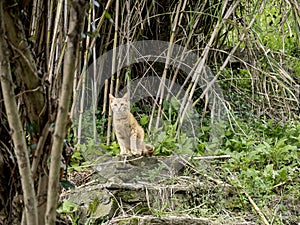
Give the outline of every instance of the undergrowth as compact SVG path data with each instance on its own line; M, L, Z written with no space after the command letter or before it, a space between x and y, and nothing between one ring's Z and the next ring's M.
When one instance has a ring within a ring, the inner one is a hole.
M299 224L300 213L298 209L300 204L300 193L299 189L300 179L300 125L299 121L277 122L271 119L266 121L253 118L245 120L236 117L231 122L226 124L222 143L219 149L212 153L216 155L227 155L231 157L223 160L209 160L206 164L192 158L191 163L195 168L191 170L187 169L185 176L191 182L199 180L203 182L191 193L193 201L176 209L178 213L185 212L192 216L209 218L215 221L227 221L234 223L229 219L241 218L245 221L250 221L256 224L261 224L262 219L250 201L250 198L271 224ZM171 126L156 138L157 156L163 156L167 154L179 154L179 150L170 153L170 149L178 148L179 143L175 138L176 133ZM208 124L203 124L198 134L196 147L189 144L185 145L194 150L194 157L207 154L207 148L210 144L209 135L211 129ZM114 142L104 150L114 156L118 151L118 144ZM215 185L214 179L223 182L224 186ZM180 138L186 142L190 141L183 134ZM93 149L94 144L90 144L87 148ZM179 177L172 182L181 182ZM167 209L159 213L164 214Z
M263 121L254 119L245 121L236 118L235 123L228 124L225 133L222 146L216 153L218 155L230 155L230 158L224 162L215 164L214 163L209 167L201 168L201 164L197 160L193 161L198 171L199 178L204 179L203 174L207 174L221 180L230 185L230 193L221 192L211 189L205 195L209 196L206 200L201 202L207 209L210 213L206 213L206 215L221 214L219 213L226 210L231 215L237 212L243 214L256 224L260 224L262 220L256 211L254 206L250 204L250 198L271 224L298 224L300 220L300 211L298 210L300 201L299 195L300 173L300 123L297 121L291 121L287 123L277 122L273 120ZM193 211L194 215L199 216L205 216L203 209Z

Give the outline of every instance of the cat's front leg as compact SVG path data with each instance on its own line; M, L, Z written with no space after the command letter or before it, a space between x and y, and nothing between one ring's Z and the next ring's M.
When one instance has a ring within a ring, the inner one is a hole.
M130 153L125 146L124 146L120 144L120 155L129 155Z
M141 155L141 153L138 149L137 138L137 136L134 132L130 137L130 149L132 154L135 155Z

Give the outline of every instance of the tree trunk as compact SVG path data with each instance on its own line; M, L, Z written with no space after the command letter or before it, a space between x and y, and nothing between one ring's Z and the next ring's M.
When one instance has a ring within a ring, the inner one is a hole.
M9 60L9 50L7 42L4 36L6 32L5 25L5 20L3 8L3 3L1 0L0 5L1 24L0 27L0 69L1 85L5 107L14 145L14 149L17 160L19 171L21 176L21 180L23 192L23 196L25 208L25 213L27 224L38 225L37 214L37 205L32 176L30 168L30 164L25 137L15 98L14 89L14 84L12 78Z

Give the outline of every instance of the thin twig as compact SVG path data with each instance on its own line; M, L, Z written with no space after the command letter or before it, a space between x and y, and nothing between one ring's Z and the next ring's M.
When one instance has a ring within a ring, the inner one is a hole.
M260 217L265 225L269 225L269 223L264 215L260 209L256 204L249 194L246 192L244 192L244 193L253 207Z
M227 159L232 157L229 155L221 155L219 156L205 156L193 157L194 160L207 160L222 159Z

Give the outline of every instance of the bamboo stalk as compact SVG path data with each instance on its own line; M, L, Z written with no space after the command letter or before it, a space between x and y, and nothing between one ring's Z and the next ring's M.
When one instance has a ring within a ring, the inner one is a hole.
M45 57L47 58L49 51L48 52L48 47L47 43L45 43L46 38L44 37L47 37L46 25L47 21L46 23L44 20L48 21L44 18L42 19L40 18L38 22L40 23L38 24L40 28L40 34L38 39L36 43L37 47L36 45L37 52L42 52L42 49L46 48L45 49ZM39 16L40 17L44 16L47 17L47 11L45 11L46 4L43 4L42 1L39 1L38 9L38 13L37 13Z
M81 81L81 85L80 83L81 89L81 94L79 110L78 124L77 131L77 145L81 144L82 133L83 115L85 103L86 85L86 70L84 69L83 68L83 72L80 77Z
M38 18L37 13L38 12L37 7L39 0L34 0L32 6L32 13L30 25L29 32L32 37L35 37L36 35L37 26L38 22L37 23ZM34 38L33 41L34 43L36 40L36 38Z
M125 2L127 14L128 15L126 18L126 30L127 46L127 50L126 59L127 63L126 74L125 80L127 87L127 92L130 97L131 95L131 82L130 77L131 73L130 56L130 45L131 41L130 39L131 31L130 27L131 23L131 9L130 0L128 0Z
M108 88L109 84L108 83L108 79L105 80L104 89L103 103L102 112L102 117L105 118L106 118L106 114L107 106L109 107L109 102L107 102L108 96ZM105 127L106 126L104 121L102 124L102 127ZM104 136L104 132L102 135Z
M106 145L109 146L110 144L111 137L112 133L112 111L110 106L109 108L108 115L107 130L107 138ZM114 79L114 75L113 77L112 75L111 80L109 91L110 94L113 94L113 90L114 84L113 86Z
M83 119L83 114L85 110L85 104L89 104L86 101L86 89L88 89L89 82L88 84L87 81L87 67L89 59L90 51L89 44L90 46L90 37L88 34L86 37L86 45L87 47L84 53L84 63L81 75L80 77L82 82L81 83L81 97L80 101L79 114L77 132L77 144L81 144L82 134ZM91 9L90 7L88 13L87 11L88 17L87 21L88 25L87 32L90 32L91 30ZM90 4L92 4L92 0L90 2ZM93 96L92 94L92 98L93 100ZM94 126L94 125L95 124L91 125Z
M147 18L146 18L139 22L137 19L135 8L139 8L139 7L135 5L137 5L137 1L136 1L134 6L132 6L132 9L130 14L132 18L132 23L133 27L131 29L133 34L135 34L137 33L136 38L136 40L140 40L140 39L142 35L143 30L144 32L144 28L147 21L149 26L150 26L150 21L149 14L150 14L149 12L153 10L155 6L156 2L155 1L151 1L151 3L149 7L146 6L146 0L144 0L143 3L143 7L146 7L147 13ZM142 7L141 12L143 9ZM134 37L133 35L131 36Z
M52 36L52 42L50 50L48 65L48 69L49 75L50 77L52 74L52 72L54 64L53 61L54 63L55 48L58 46L54 44L58 43L57 42L57 38L58 34L59 23L61 16L62 12L63 0L58 0L56 13L55 17L54 28ZM50 32L50 27L49 30ZM50 78L49 80L51 80Z
M85 98L85 94L86 88L85 90L86 80L86 70L91 54L93 48L94 48L96 40L97 34L99 34L101 28L103 24L105 17L106 14L113 0L109 0L106 5L98 24L96 30L92 32L96 35L92 37L87 36L88 41L87 41L85 54L84 59L84 63L78 84L76 90L76 92L81 91L82 93L80 101L79 112L77 135L78 135L78 139L77 144L81 143L82 120L83 118L82 116ZM74 111L76 102L77 95L75 93L75 98L73 101L72 110L73 108L72 112ZM93 131L94 135L95 139L96 133L97 132L94 127ZM90 19L88 22L89 26L88 27L90 30L91 21ZM96 106L92 105L92 111ZM96 93L96 89L94 89L94 93ZM95 119L95 115L93 115L93 119ZM75 115L72 113L73 117ZM101 81L101 77L100 75L100 79ZM93 98L95 97L94 95ZM94 100L96 99L91 99Z
M56 205L58 197L59 175L61 161L61 157L64 140L66 133L66 127L68 119L69 105L70 105L73 87L72 88L76 66L76 59L74 63L74 59L78 58L79 51L80 35L82 31L83 19L84 12L85 8L85 0L79 1L73 1L71 5L70 12L70 17L69 28L68 32L69 40L67 44L67 49L65 55L64 65L63 72L63 82L61 95L59 103L59 107L57 118L56 117L55 129L53 137L53 143L51 151L51 156L49 178L47 198L46 219L46 225L54 225L56 221Z
M176 68L176 70L172 79L170 86L170 89L171 91L175 83L177 76L177 75L179 71L181 66L181 62L183 62L184 58L185 57L188 50L188 48L194 34L195 28L197 27L200 20L201 13L200 15L199 13L197 17L194 22L192 30L189 32L187 40L185 44L184 43L184 48L182 53L180 57L179 64ZM189 74L185 80L183 84L180 88L179 92L176 94L176 98L179 98L180 94L182 91L185 85L188 81L189 80L191 75ZM166 98L166 100L169 100L170 96L170 92L169 92ZM205 5L207 0L202 4ZM181 16L183 15L182 13Z
M99 22L95 31L95 34L99 34L101 28L103 24L105 17L106 19L106 14L111 5L113 1L114 0L108 0L108 1L102 14L99 20ZM90 47L93 47L95 45L96 39L96 35L91 39L91 43Z
M104 84L104 93L103 100L102 113L102 117L105 118L106 118L106 114L110 115L106 112L107 108L107 106L109 107L109 103L107 102L108 96L108 91L109 83L108 79L105 79ZM103 78L102 73L103 69L103 65L99 65L99 69L97 79L98 77L99 81L102 81ZM112 30L112 26L110 23L108 34L105 40L106 40L105 43L107 43L109 42L109 38ZM105 46L103 52L106 52L107 50L108 45L103 43L103 46ZM102 126L102 127L106 127L106 122L103 121ZM104 39L104 35L102 39L103 41ZM98 84L98 79L97 82ZM109 119L108 117L107 120ZM104 132L103 135L104 137ZM109 108L107 109L109 110Z
M170 63L171 57L173 51L173 47L176 31L178 24L180 24L179 17L181 11L184 11L184 9L186 5L186 0L183 3L182 9L181 7L182 1L179 1L175 15L174 21L172 25L170 41L169 40L169 45L167 53L165 65L161 81L159 89L160 91L160 98L158 107L157 118L155 128L157 129L159 126L160 116L161 118L162 105L164 98L164 92L166 85L165 80L166 82L166 78ZM158 100L157 98L156 101Z
M115 25L114 36L113 51L112 62L111 75L110 90L110 94L113 94L114 84L114 74L116 70L116 54L118 31L119 10L119 1L116 1L115 10ZM107 129L107 145L110 145L111 134L112 130L112 111L110 107L109 106L109 111Z
M96 49L96 45L92 46L93 64L93 81L91 85L93 88L93 103L92 101L93 107L93 137L95 142L96 142L98 138L97 135L97 128L96 113L98 106L98 90L97 75L97 71L96 73L97 68ZM92 20L94 23L95 19L95 7L93 3L92 5Z
M179 116L180 114L180 116L176 122L179 127L179 131L185 117L185 115L189 106L189 102L192 102L192 98L194 93L200 77L204 70L206 61L211 47L217 36L222 26L222 21L228 19L231 14L232 14L239 3L239 1L236 1L231 5L229 9L226 13L223 18L220 18L216 25L214 30L208 43L204 49L202 54L198 61L195 65L196 65L196 69L191 71L191 73L194 73L192 82L191 83L188 88L188 90L190 90L189 94L187 91L185 94L182 105L180 108ZM200 99L201 98L205 97L204 96L211 87L213 83L217 80L218 76L221 73L218 73L208 85L201 95ZM225 11L225 8L227 8L227 2L226 0L223 6L222 13L222 15ZM229 61L229 57L227 57L228 59L225 65L227 65L228 61ZM237 45L235 49L234 52L237 48Z
M166 78L170 63L171 57L173 50L173 46L175 38L176 30L177 24L178 26L178 21L180 13L180 9L183 11L186 5L186 0L185 0L183 4L182 9L181 8L182 1L179 1L175 15L173 25L171 31L171 35L169 43L169 46L167 50L167 53L165 65L162 76L161 80L157 93L158 93L155 99L155 102L158 102L158 105L157 118L155 126L156 130L159 126L159 124L162 112L162 104L164 99L164 95L166 86ZM148 129L150 132L152 125L153 119L156 108L153 104L151 115L149 121ZM160 97L159 102L158 100Z
M46 61L49 62L50 56L50 50L51 46L50 44L51 34L52 18L53 17L52 14L53 10L54 0L50 0L49 2L48 0L47 13L48 17L47 24L47 29L46 46ZM49 65L50 65L48 62L47 69L49 73Z

